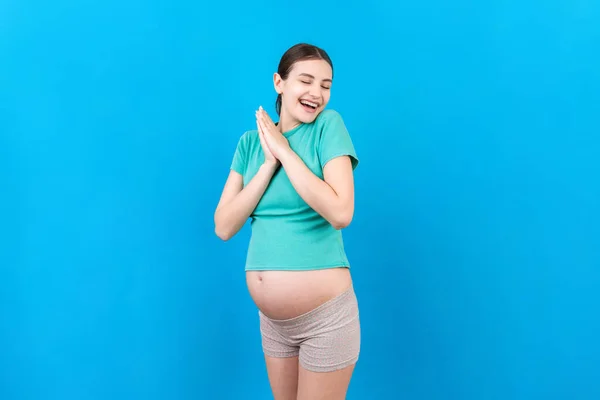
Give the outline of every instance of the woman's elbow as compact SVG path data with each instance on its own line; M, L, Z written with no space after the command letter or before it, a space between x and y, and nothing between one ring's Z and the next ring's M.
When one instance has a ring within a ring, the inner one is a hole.
M233 237L233 235L231 232L216 225L215 228L215 233L221 240L226 241L227 241Z
M350 225L351 222L353 218L353 211L352 209L342 212L338 213L332 221L330 221L331 225L337 230L340 230L345 228Z
M217 213L215 213L214 223L215 227L214 229L217 237L224 241L227 241L233 237L234 235L231 229L227 229L229 228L218 217Z

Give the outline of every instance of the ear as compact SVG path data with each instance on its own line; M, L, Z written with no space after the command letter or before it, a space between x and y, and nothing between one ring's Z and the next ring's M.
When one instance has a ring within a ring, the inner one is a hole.
M273 77L274 86L275 90L278 94L282 94L283 90L283 81L278 73L275 73Z

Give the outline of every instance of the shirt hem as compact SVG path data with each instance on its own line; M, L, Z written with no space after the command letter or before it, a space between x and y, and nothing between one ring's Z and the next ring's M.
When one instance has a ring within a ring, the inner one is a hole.
M345 151L347 152L344 152L336 153L323 160L321 163L321 167L324 168L327 163L336 158L346 156L350 157L351 160L352 170L356 170L360 161L356 155L350 152Z
M350 268L349 263L340 263L330 264L324 265L302 266L270 266L248 265L245 266L245 271L267 271L271 270L278 271L304 271L317 270L337 268Z

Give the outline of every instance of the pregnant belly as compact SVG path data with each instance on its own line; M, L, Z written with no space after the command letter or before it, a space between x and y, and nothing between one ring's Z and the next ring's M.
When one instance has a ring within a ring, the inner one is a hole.
M246 276L248 289L254 302L263 314L273 319L289 319L303 314L315 308L342 293L351 286L352 282L348 268L333 268L331 269L304 271L247 271Z

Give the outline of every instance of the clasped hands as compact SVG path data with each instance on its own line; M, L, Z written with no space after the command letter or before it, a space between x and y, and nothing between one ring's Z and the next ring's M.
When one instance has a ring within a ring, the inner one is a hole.
M265 163L275 165L279 165L281 158L285 156L287 152L292 151L287 140L283 135L264 109L261 106L256 112L256 118L259 137L262 148L265 155Z

